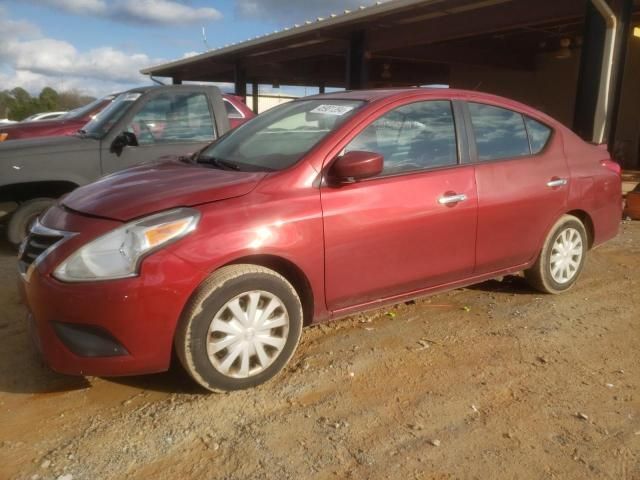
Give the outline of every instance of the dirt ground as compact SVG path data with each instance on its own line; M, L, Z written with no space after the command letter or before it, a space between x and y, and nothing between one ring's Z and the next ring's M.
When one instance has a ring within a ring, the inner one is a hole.
M640 222L626 223L619 238L591 252L584 275L573 290L561 296L541 295L529 289L519 277L512 277L307 329L290 367L268 384L252 390L224 395L207 395L175 371L159 375L117 379L64 377L42 366L29 342L15 284L15 264L9 247L0 245L0 479L304 479L308 478L369 479L640 479Z

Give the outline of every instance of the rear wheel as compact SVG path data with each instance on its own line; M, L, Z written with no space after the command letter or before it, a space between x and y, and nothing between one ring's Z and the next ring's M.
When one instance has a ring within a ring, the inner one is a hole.
M525 271L525 278L532 287L546 293L556 294L564 292L573 286L579 277L584 265L588 244L587 234L584 226L578 218L568 215L564 215L554 225L546 239L542 250L536 262L529 270Z
M176 334L175 343L176 352L182 364L193 379L205 388L212 391L229 391L252 387L267 381L283 369L292 356L298 344L302 329L303 317L301 302L294 287L283 277L270 269L253 265L233 265L221 269L213 274L199 289L190 302L182 317Z
M22 203L12 214L7 226L7 238L11 244L18 246L28 234L32 225L42 213L54 204L55 200L50 198L36 198Z

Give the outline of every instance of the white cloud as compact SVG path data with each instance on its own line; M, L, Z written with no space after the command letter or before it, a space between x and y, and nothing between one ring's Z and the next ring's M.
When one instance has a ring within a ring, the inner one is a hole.
M317 1L297 0L236 0L236 9L240 16L247 17L258 17L269 15L279 20L293 23L297 22L299 23L307 19L314 19L318 17L326 17L332 13L339 14L343 13L345 9L355 10L362 5L369 6L377 3L371 0L324 0L321 2Z
M163 63L164 59L152 58L142 53L129 54L109 46L93 49L83 52L79 51L71 44L65 41L44 37L35 26L26 22L16 22L7 18L6 11L0 7L0 88L7 89L20 86L36 94L43 86L51 86L58 89L66 89L75 88L94 95L113 92L149 82L148 78L139 73L140 69L151 64ZM12 31L11 35L4 34Z
M139 0L135 1L125 0L115 2L113 13L116 18L123 20L130 21L134 20L142 23L163 24L190 24L216 20L222 18L221 12L213 8L196 8L173 1L167 0Z
M137 23L161 25L173 25L198 24L222 18L222 14L216 9L209 7L194 7L172 0L26 0L38 5L44 4L71 14L93 16L107 18L120 22Z
M103 0L41 0L38 2L32 2L35 3L46 4L55 8L76 14L86 14L101 15L107 12L107 3Z

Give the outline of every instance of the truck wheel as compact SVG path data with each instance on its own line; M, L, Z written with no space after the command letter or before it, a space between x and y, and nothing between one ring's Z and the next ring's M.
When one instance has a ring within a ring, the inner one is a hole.
M12 214L7 226L7 235L8 241L14 245L19 245L28 234L31 227L40 214L50 207L56 200L48 198L36 198L22 203Z
M184 368L197 383L211 391L232 391L256 386L268 380L281 371L291 358L299 342L303 321L302 306L296 290L286 279L274 271L257 265L241 264L223 267L206 280L191 299L182 315L175 337L175 350Z
M588 241L586 231L581 221L574 216L564 215L555 224L548 235L542 250L535 264L529 269L525 271L525 278L532 287L544 293L559 294L571 288L577 280L583 268L588 247Z

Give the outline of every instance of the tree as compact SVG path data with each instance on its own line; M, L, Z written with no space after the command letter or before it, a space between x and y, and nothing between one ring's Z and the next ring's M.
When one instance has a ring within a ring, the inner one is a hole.
M59 102L59 94L53 88L49 87L44 87L39 95L39 99L40 107L45 111L54 111L58 108Z
M11 99L10 98L9 109L10 109L9 118L13 120L22 120L29 116L39 112L40 108L39 100L34 98L24 89L20 87L17 87L10 91Z
M5 90L0 92L0 118L7 118L20 121L33 114L47 112L51 111L70 110L77 108L93 101L94 97L83 95L79 92L74 90L59 93L54 89L50 87L43 88L38 97L33 97L24 89L19 86L9 91Z

